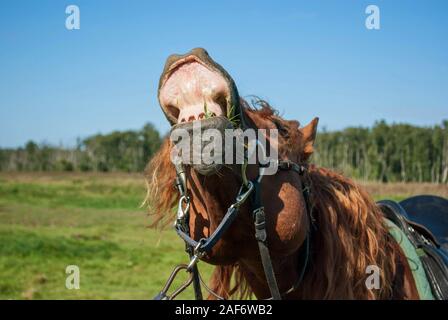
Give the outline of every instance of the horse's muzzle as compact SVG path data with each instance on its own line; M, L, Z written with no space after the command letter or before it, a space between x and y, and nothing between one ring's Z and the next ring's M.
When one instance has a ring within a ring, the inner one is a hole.
M170 138L174 145L176 155L184 165L190 165L194 170L203 175L207 176L218 172L222 167L225 161L225 130L234 128L229 119L223 116L217 116L198 121L194 121L177 124L172 127L170 134Z

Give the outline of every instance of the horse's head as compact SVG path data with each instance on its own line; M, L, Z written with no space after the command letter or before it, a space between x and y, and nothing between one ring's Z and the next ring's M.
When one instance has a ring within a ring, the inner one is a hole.
M212 129L217 130L224 138L224 131L244 124L244 118L237 89L231 76L218 64L212 59L204 49L196 48L183 55L172 55L167 59L164 69L160 78L158 96L161 107L171 125L173 130L183 130L188 133L191 140L191 150L198 148L200 153L208 141L193 141L194 124L200 124L200 131L203 135L205 130ZM191 162L195 170L204 175L215 173L221 167L219 163L205 163L201 161Z

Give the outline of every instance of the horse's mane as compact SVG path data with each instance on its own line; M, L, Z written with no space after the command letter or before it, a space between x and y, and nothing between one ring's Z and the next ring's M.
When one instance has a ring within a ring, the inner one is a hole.
M311 205L317 228L313 232L311 242L311 259L310 264L299 290L302 298L315 299L330 299L347 298L370 299L391 297L391 284L395 268L395 254L383 223L382 214L371 197L359 186L349 179L327 169L310 166L306 177L311 187ZM173 186L176 171L170 160L170 143L167 137L161 148L148 165L145 173L148 189L146 201L154 215L153 226L162 226L172 221L178 195ZM242 104L244 112L253 119L258 117L271 120L279 130L282 137L279 148L283 150L304 148L300 141L301 135L296 121L283 120L268 103L260 100L255 103L256 107L251 106L243 100ZM251 292L237 264L232 266L217 266L211 279L212 289L224 297L229 297L236 293L241 298L250 296ZM375 264L380 270L380 289L369 290L366 285L366 267Z
M317 229L312 240L312 265L304 280L302 288L302 293L305 298L313 298L336 299L340 298L367 299L384 298L391 297L392 293L391 282L396 269L394 249L391 241L388 241L388 233L383 223L383 216L380 210L367 192L348 178L327 169L310 166L308 177L310 181L311 191L312 212L316 220ZM376 266L380 269L380 289L369 290L365 282L368 275L366 271L369 265Z

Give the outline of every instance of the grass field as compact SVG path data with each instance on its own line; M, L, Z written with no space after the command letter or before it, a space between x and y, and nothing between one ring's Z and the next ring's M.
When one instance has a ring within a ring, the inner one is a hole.
M139 208L145 192L142 176L127 174L6 174L0 175L0 299L151 299L161 288L175 264L187 262L183 244L171 229L160 232L149 228L149 220L144 209ZM382 185L369 183L365 186L372 192L375 198L392 198L398 200L417 193L432 193L448 197L448 186L410 184ZM77 265L80 269L80 290L70 290L65 287L66 275L65 270L67 265ZM201 262L200 266L205 278L209 277L212 268ZM180 297L187 299L194 297L190 289Z
M139 175L111 174L53 174L49 175L37 174L2 174L0 178L0 299L131 299L151 299L161 288L175 264L186 262L186 255L183 250L183 245L171 229L161 232L148 228L149 222L145 209L138 209L145 192L143 180ZM77 265L80 269L80 290L68 290L65 286L66 275L65 271L66 265ZM211 269L202 267L205 276L209 276ZM188 291L181 297L192 298L192 292Z

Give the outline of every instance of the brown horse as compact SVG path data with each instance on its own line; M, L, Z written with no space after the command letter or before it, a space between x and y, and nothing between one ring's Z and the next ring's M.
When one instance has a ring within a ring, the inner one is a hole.
M261 183L261 194L266 214L266 225L268 244L279 289L283 293L300 280L303 263L301 256L306 236L312 227L309 260L299 285L282 296L286 299L418 299L418 292L407 260L400 248L389 235L381 212L371 197L357 184L339 174L310 164L303 176L293 171L280 171L274 175L264 177ZM251 105L239 97L233 81L224 69L213 61L203 49L196 49L185 55L170 57L161 78L159 89L159 100L162 108L171 124L200 120L205 118L198 105L206 101L215 116L228 116L231 106L242 128L279 129L278 155L280 159L306 164L312 154L318 119L303 127L296 121L283 120L266 102L260 100ZM260 299L269 298L270 294L255 238L249 203L245 203L231 226L213 248L202 260L216 266L211 281L211 288L218 294L226 298L244 298L252 294ZM191 237L197 240L210 235L218 226L241 185L241 178L234 166L223 166L212 172L203 172L192 166L187 166L187 190L191 200L189 223ZM155 225L163 225L173 220L173 208L177 205L178 196L172 186L177 174L169 156L173 143L167 138L159 151L150 162L146 171L148 186L147 202L155 213ZM380 288L368 289L366 285L368 265L376 265L380 271ZM258 164L250 164L247 170L248 179L253 179L258 175ZM302 191L303 185L310 186L308 215ZM314 219L315 229L311 225L310 216Z

